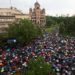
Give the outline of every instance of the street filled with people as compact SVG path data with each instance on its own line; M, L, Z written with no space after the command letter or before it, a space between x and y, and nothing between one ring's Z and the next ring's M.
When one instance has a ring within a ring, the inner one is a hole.
M49 35L49 33L45 33L41 39L40 37L36 39L35 40L34 42L22 47L18 46L14 47L4 46L5 47L0 47L0 75L7 75L7 74L11 75L15 73L16 73L17 70L21 70L22 72L26 72L28 65L28 63L31 58L35 58L39 56L43 57L45 61L46 62L52 64L52 68L54 72L55 70L55 75L75 75L75 37L71 37L67 36L65 37L61 35L54 35L50 33Z

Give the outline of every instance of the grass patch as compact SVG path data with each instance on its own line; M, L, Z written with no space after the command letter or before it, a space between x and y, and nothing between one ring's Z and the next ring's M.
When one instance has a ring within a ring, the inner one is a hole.
M48 32L52 32L52 28L45 28L45 31Z

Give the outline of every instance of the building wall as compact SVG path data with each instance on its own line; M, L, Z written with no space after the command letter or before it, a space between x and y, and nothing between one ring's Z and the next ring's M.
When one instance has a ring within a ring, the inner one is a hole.
M19 14L15 15L15 18L18 19L30 19L28 14Z
M33 10L32 8L30 8L29 13L30 18L33 22L34 23L41 27L44 26L45 26L46 22L45 11L45 9L41 9L40 6L40 5L37 1L34 5L34 6Z
M28 14L24 14L20 11L15 8L0 8L0 33L5 32L5 30L4 32L5 28L8 28L8 25L19 19L29 19L29 15Z
M28 19L32 21L33 21L34 24L36 24L41 27L44 26L45 26L46 22L45 11L45 9L41 9L40 6L40 5L37 1L34 5L34 8L33 9L31 8L30 7L29 14L25 14L21 12L21 11L16 8L13 7L9 8L0 8L0 33L5 31L3 30L6 28L8 28L8 25L19 19Z

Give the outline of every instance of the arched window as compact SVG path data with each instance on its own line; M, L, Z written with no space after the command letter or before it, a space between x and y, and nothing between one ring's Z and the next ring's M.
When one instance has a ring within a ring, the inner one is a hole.
M39 7L36 8L39 9Z

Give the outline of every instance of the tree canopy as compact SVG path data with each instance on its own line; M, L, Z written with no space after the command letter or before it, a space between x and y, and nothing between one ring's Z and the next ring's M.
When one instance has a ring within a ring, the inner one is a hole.
M41 30L38 26L33 24L30 20L24 19L23 19L19 20L19 21L14 23L10 25L9 26L8 31L7 29L8 35L8 37L12 38L16 38L18 42L23 43L27 43L31 41L35 38L41 35Z
M63 34L75 36L75 16L67 17L69 16L61 16L57 17L47 16L47 21L46 26L48 27L57 26L58 25L59 26L59 30L61 34Z
M31 59L28 64L28 70L27 75L54 75L53 72L52 68L51 67L50 63L45 62L43 57L36 57L36 59L34 58Z

